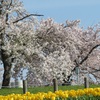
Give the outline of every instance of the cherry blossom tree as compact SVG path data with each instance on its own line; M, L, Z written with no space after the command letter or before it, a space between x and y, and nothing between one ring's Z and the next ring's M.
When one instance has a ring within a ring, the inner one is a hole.
M4 66L4 73L3 78L2 87L8 86L9 85L11 72L12 64L13 63L15 64L16 68L20 69L20 66L25 66L29 63L25 61L26 56L30 55L32 50L33 49L31 49L34 44L34 34L35 25L38 25L38 22L34 16L39 16L41 15L34 14L30 14L23 8L23 4L17 0L0 0L0 58ZM32 42L29 41L33 40Z
M84 62L87 58L90 52L93 48L94 46L98 46L99 40L98 36L99 30L94 30L91 28L84 30L80 27L78 26L79 22L79 20L73 21L66 21L66 26L63 24L59 24L55 22L51 19L50 18L46 20L42 20L40 23L40 25L36 30L36 40L39 46L40 50L40 51L34 53L35 56L31 56L30 59L31 62L33 66L33 68L29 69L29 74L28 79L31 84L34 83L34 85L43 85L43 83L52 83L52 79L55 78L57 78L61 84L65 78L68 79L67 77L72 75L71 70L72 72L81 61L82 64L82 60Z
M65 78L68 79L70 78L72 73L75 69L77 67L81 67L85 62L91 56L92 52L100 46L100 37L98 33L99 33L100 29L99 27L93 28L91 27L85 30L83 28L79 27L79 20L71 21L66 21L66 25L57 23L55 22L50 18L46 20L42 20L39 24L38 21L32 16L37 16L37 14L29 14L23 7L22 3L17 0L1 0L0 3L0 49L1 55L0 53L1 62L2 60L4 66L4 70L3 81L2 86L8 86L10 81L10 78L12 65L13 62L15 66L14 70L16 71L14 75L18 76L17 75L20 71L22 67L26 67L29 71L27 79L29 80L29 83L33 83L36 85L42 85L46 82L47 83L48 81L51 85L53 78L57 78L59 80L60 84Z
M88 73L93 71L94 68L96 72L96 69L98 69L98 63L96 62L100 62L99 61L98 57L99 58L100 47L99 49L100 43L100 36L99 34L100 30L100 26L98 25L94 26L96 27L90 27L86 30L84 30L83 35L81 40L82 40L84 44L81 48L80 50L79 48L80 54L76 56L78 57L73 61L75 62L75 66L73 70L72 71L73 73L76 69L76 67L79 67L80 71L81 69L81 74L87 74L83 72L85 71L88 72ZM69 81L69 78L70 78L72 74L70 74L68 79ZM98 53L97 53L94 51L98 51Z
M66 82L71 76L73 71L75 71L76 67L83 68L82 66L90 57L93 51L99 47L100 46L99 27L94 27L96 28L89 27L88 29L84 29L80 27L79 26L79 20L73 21L66 21L66 25L57 23L55 22L51 19L46 19L48 20L42 20L40 23L40 28L39 26L36 30L36 36L37 40L36 40L39 46L40 49L41 47L41 50L35 53L33 58L30 57L30 60L32 64L34 67L30 69L29 68L29 72L28 79L30 84L38 85L42 85L46 82L47 83L52 84L52 80L53 78L57 78L61 84L66 77Z
M81 70L82 68L83 73L85 69L86 70L88 71L84 74L88 74L86 73L91 74L95 77L96 80L95 83L98 83L99 78L100 79L99 75L100 77L100 51L99 47L93 51L89 57L89 60L88 58L84 64L83 63ZM93 79L92 82L94 82Z

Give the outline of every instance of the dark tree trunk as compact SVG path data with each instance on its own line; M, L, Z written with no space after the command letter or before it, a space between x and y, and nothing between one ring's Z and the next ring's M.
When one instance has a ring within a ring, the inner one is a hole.
M9 56L5 53L7 52L3 50L1 52L3 65L4 69L3 79L2 84L2 88L7 88L9 86L11 74L11 64L8 60Z
M11 70L11 65L10 67L8 63L7 63L5 64L4 65L4 71L2 84L2 88L7 88L9 86L10 80L11 74L10 76Z
M72 71L73 73L76 69L76 67L78 67L84 63L88 58L91 53L92 53L94 49L98 48L100 45L100 44L98 44L96 45L90 49L90 50L87 54L82 60L82 62L81 60L78 64L75 58L75 62L74 60L75 64L75 67L71 70L71 74L67 77L67 81L69 81L72 75Z

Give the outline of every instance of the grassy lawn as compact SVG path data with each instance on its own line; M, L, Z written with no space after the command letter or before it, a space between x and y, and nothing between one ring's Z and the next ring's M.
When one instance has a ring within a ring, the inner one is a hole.
M23 89L21 88L3 88L5 89L0 89L0 95L6 95L14 93L17 94L22 94L23 93ZM53 93L53 86L47 86L45 87L38 87L28 88L28 91L32 93L45 92L52 91ZM70 90L75 89L73 90L82 89L85 87L83 86L59 86L58 89L61 90ZM90 85L90 88L100 87L100 85Z

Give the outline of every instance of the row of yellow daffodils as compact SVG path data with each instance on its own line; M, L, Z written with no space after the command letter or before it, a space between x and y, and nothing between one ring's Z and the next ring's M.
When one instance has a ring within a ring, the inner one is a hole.
M96 97L100 97L100 88L89 88L85 89L82 89L84 90L80 89L76 90L64 91L60 90L55 92L56 93L51 92L45 93L40 92L36 94L32 94L29 92L28 92L25 94L12 94L5 96L0 95L0 100L67 100L69 98L76 98L84 96L91 96L89 95Z

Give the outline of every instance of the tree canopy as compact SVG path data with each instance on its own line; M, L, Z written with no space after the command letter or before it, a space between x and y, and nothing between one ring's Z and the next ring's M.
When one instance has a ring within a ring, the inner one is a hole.
M60 83L64 81L62 80L69 77L67 76L71 76L72 72L73 71L74 71L76 67L80 67L81 68L85 61L91 57L93 58L93 51L96 49L99 54L100 52L100 47L99 49L100 43L100 34L99 36L100 29L99 25L94 27L88 27L87 29L83 29L83 28L79 26L79 20L71 21L66 20L66 25L57 23L52 19L51 18L39 21L33 16L42 16L40 15L34 14L30 14L23 8L23 4L17 0L1 0L0 3L0 54L0 58L3 63L4 67L4 71L3 80L2 86L7 86L9 85L12 66L13 62L15 67L14 66L15 73L12 75L17 75L22 67L26 67L29 71L27 76L29 83L31 83L35 85L41 85L45 82L53 83L52 82L53 77L58 79ZM93 60L92 58L88 63ZM94 55L98 57L98 54Z

